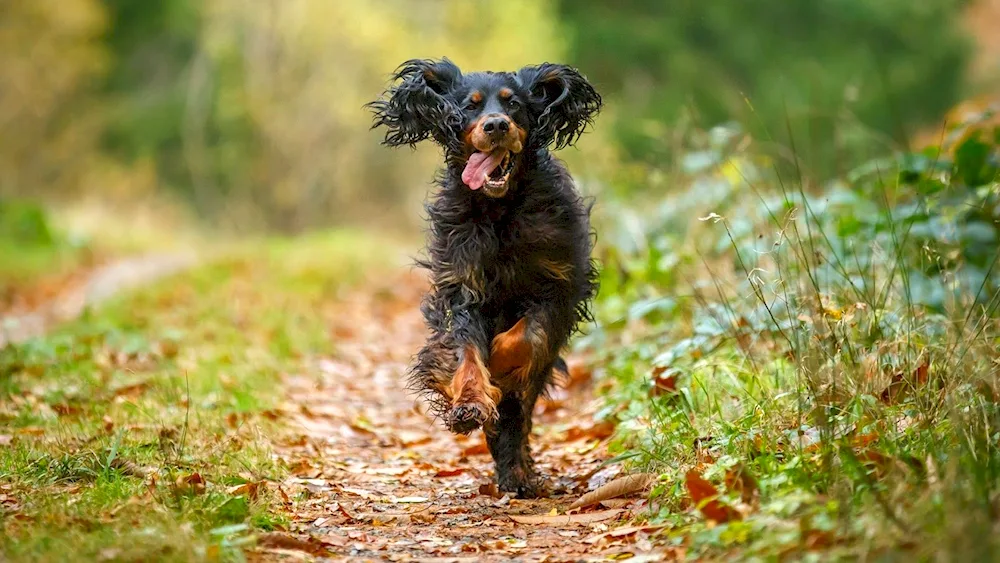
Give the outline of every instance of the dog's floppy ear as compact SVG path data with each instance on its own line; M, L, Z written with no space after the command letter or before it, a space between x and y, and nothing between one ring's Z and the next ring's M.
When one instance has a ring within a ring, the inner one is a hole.
M524 88L530 92L530 104L536 123L532 133L546 146L554 142L557 149L572 145L600 110L602 103L601 97L583 75L569 66L547 63L523 68L517 74L518 79Z
M439 61L427 60L409 60L398 67L392 79L395 84L387 89L379 100L366 104L374 113L372 129L384 125L387 129L383 143L392 147L407 144L412 146L431 136L441 144L448 144L455 131L461 129L461 117L460 110L447 94L451 88L461 77L461 70L446 58Z

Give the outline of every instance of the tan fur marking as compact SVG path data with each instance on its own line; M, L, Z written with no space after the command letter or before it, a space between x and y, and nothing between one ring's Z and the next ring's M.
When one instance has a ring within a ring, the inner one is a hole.
M529 326L526 318L521 318L511 329L496 336L493 341L489 365L491 376L503 389L512 389L523 388L532 374L538 357L543 354L547 346L547 337L537 325Z
M446 264L444 270L438 272L434 275L433 284L438 288L456 285L464 286L475 295L481 295L483 291L483 282L478 272L472 266L461 272L452 268L450 265Z
M465 347L462 361L453 377L448 390L448 396L451 397L453 406L461 404L478 404L484 406L491 419L496 416L496 406L501 397L501 391L490 382L489 373L477 348L470 344Z
M498 95L500 98L505 100L511 98L514 92L509 88L504 87L500 89Z
M569 282L571 279L571 274L573 270L573 265L569 263L564 263L546 259L539 260L539 264L545 272L551 278Z
M483 94L478 91L474 91L470 96L470 100L474 103L480 103L483 99Z
M501 116L508 121L510 127L503 139L494 142L483 129L482 125L487 117L495 116L497 114L488 114L481 117L466 130L463 137L466 145L472 152L489 152L501 147L505 148L516 154L522 152L528 133L506 115Z

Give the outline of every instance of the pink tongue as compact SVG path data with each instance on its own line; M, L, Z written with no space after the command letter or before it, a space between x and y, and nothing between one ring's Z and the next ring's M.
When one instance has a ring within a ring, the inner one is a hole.
M466 166L462 174L462 179L464 183L474 190L478 189L484 185L487 175L495 169L501 162L506 152L503 148L490 153L476 152L470 156Z

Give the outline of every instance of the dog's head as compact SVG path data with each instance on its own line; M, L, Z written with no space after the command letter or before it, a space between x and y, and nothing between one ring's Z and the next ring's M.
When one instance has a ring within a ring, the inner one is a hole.
M601 98L587 80L576 70L567 66L547 63L523 68L516 72L488 72L464 74L449 60L411 60L400 66L394 75L393 84L381 99L368 105L375 112L374 127L387 127L384 143L391 146L412 145L430 137L444 147L450 162L464 164L462 179L472 190L483 188L485 194L494 197L504 197L525 151L553 147L557 149L573 144L601 108Z

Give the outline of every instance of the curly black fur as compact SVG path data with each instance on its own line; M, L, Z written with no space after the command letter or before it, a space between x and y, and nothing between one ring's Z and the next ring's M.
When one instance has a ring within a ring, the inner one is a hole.
M430 271L432 286L420 307L432 335L417 355L409 376L410 387L425 394L437 415L447 421L454 399L447 394L448 385L470 344L485 362L490 357L492 340L523 318L542 349L535 350L530 376L517 388L504 388L494 416L481 422L495 461L499 488L529 497L542 492L533 469L528 440L535 401L553 381L553 368L566 372L560 353L581 322L590 320L589 302L597 291L597 268L591 257L594 237L589 224L590 204L579 195L565 166L549 152L573 144L600 109L602 99L581 74L566 66L545 63L512 73L479 73L464 75L448 60L406 62L396 72L393 85L382 100L368 104L375 112L374 126L386 127L385 145L396 146L432 138L444 148L445 166L436 179L438 188L426 207L429 223L426 257L417 263ZM485 115L503 115L527 134L523 149L517 155L502 198L464 185L461 174L471 152L477 150L468 145L468 131ZM451 426L454 431L467 431L473 428Z

